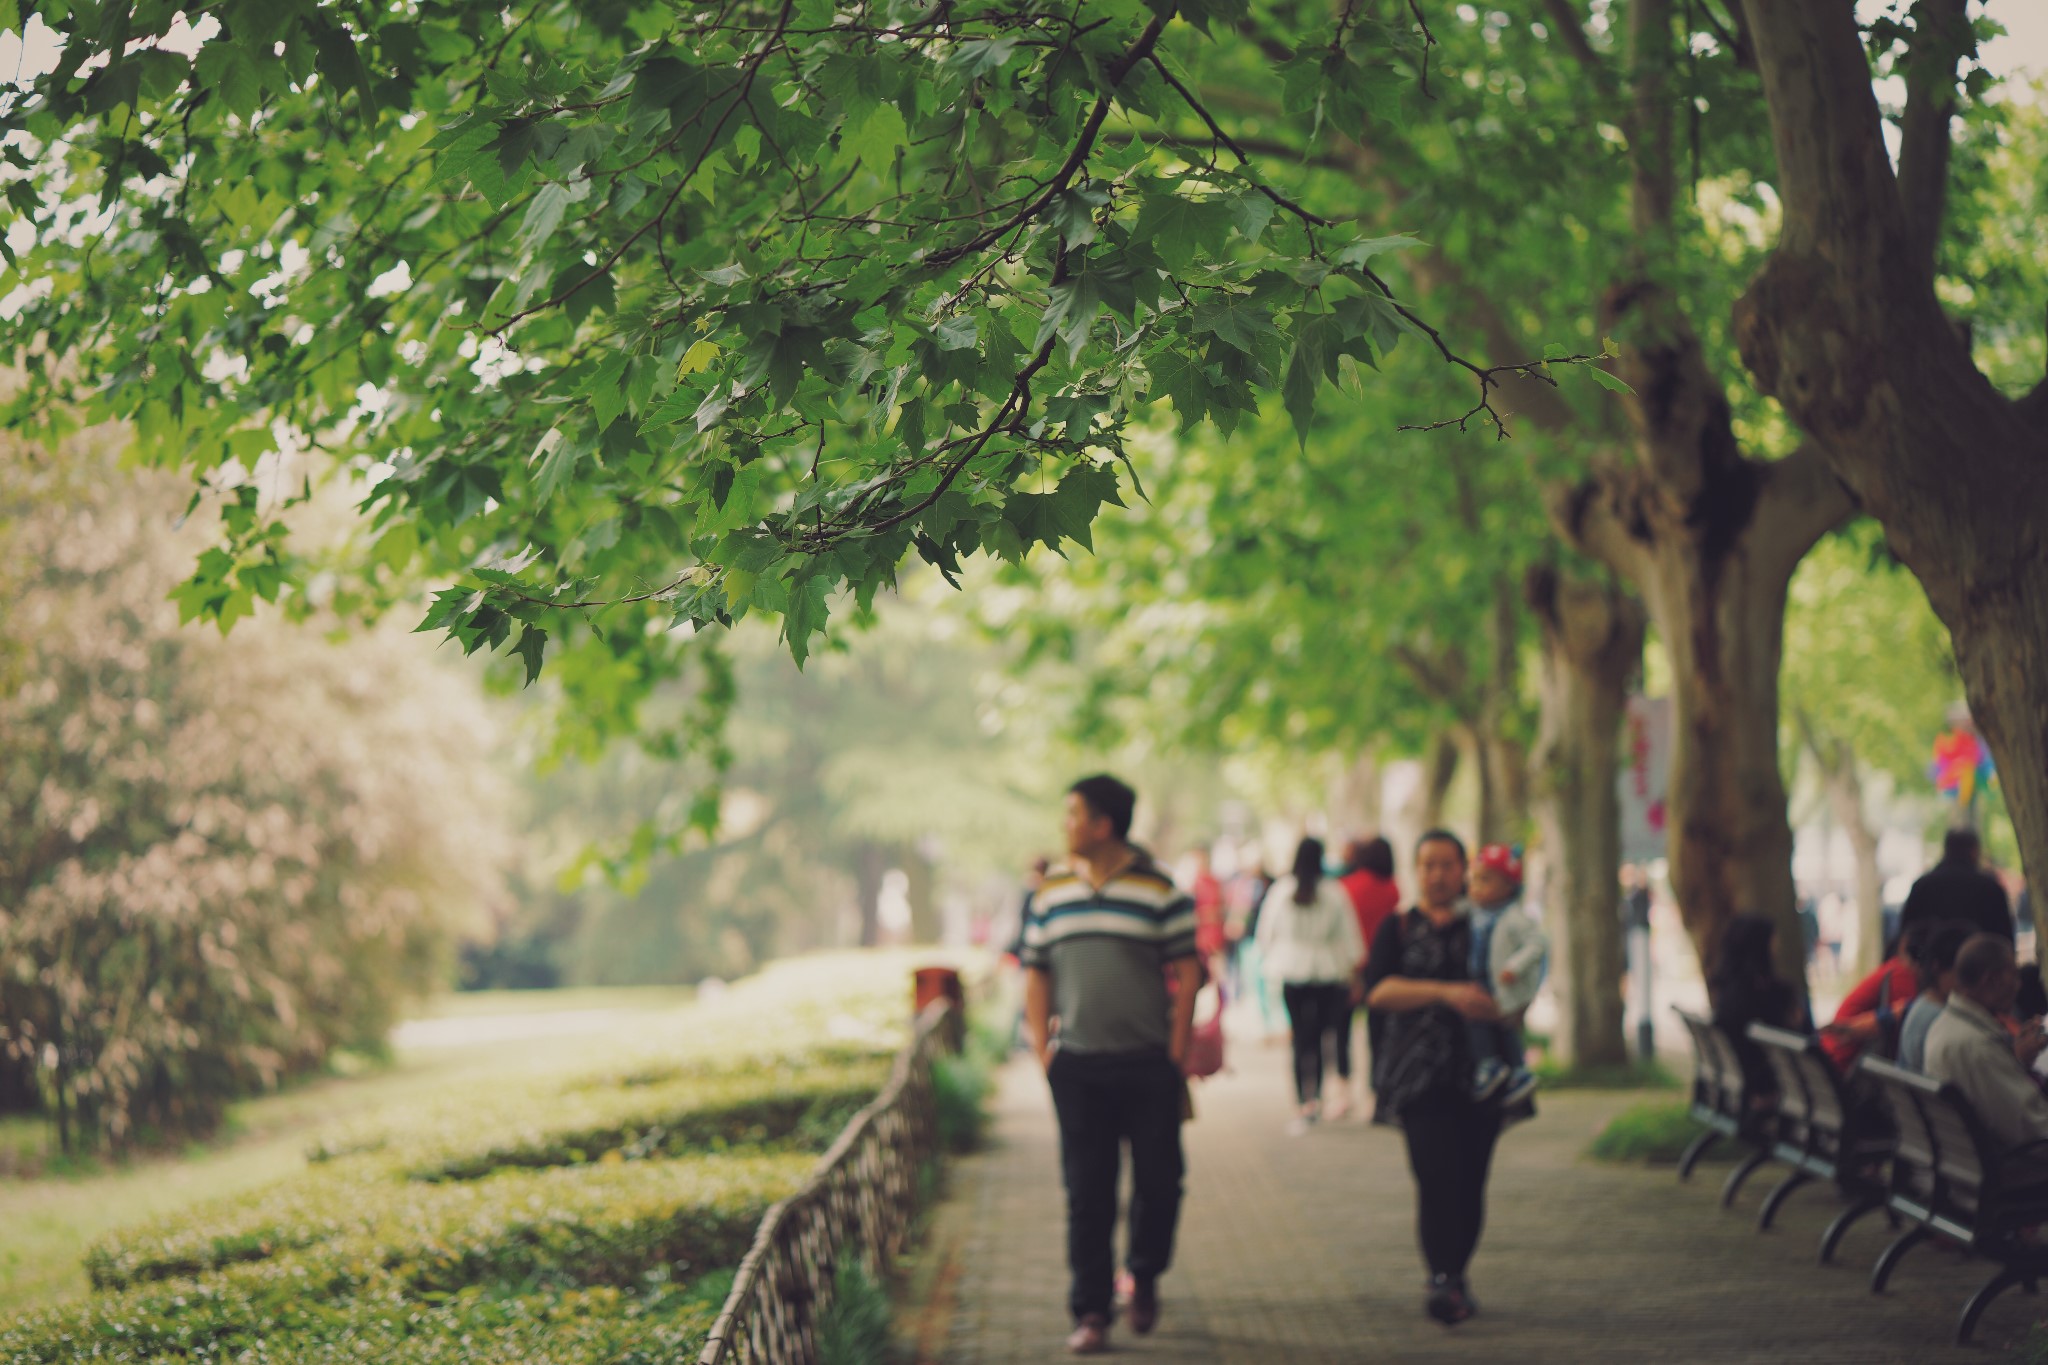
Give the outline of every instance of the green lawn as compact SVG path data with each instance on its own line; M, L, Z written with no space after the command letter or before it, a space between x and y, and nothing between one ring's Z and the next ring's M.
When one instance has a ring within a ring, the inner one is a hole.
M552 1039L527 1033L399 1048L392 1063L350 1078L323 1079L233 1106L223 1138L174 1156L154 1156L112 1166L50 1160L48 1126L40 1120L0 1120L0 1170L49 1168L36 1178L0 1178L0 1314L74 1297L88 1289L80 1258L91 1243L119 1228L206 1201L251 1190L303 1169L310 1136L328 1125L427 1099L451 1083L563 1064L592 1049L587 1030ZM589 1024L592 1012L673 1010L691 998L686 988L635 988L469 993L438 998L416 1012L421 1020L527 1018L539 1026L552 1014L568 1015L578 1027Z

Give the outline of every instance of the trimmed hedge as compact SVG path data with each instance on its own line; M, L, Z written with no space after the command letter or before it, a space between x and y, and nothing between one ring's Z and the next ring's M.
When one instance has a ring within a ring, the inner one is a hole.
M82 1360L129 1365L185 1365L189 1362L268 1362L272 1365L599 1365L667 1365L696 1357L709 1333L727 1277L685 1290L662 1285L634 1294L613 1287L507 1295L473 1288L426 1304L404 1296L387 1283L364 1287L354 1298L294 1297L286 1277L274 1274L254 1288L231 1276L160 1286L147 1293L92 1297L83 1307L28 1315L0 1328L0 1359L15 1365L69 1365Z
M362 1156L421 1181L474 1179L501 1168L580 1165L616 1152L628 1160L761 1145L823 1151L848 1118L878 1092L888 1073L888 1058L868 1057L862 1060L801 1067L789 1064L736 1074L686 1075L653 1083L606 1085L584 1077L568 1084L481 1093L461 1092L437 1104L388 1116L376 1130L361 1128L325 1138L308 1153L316 1163Z
M710 1082L698 1080L560 1096L543 1124L515 1128L491 1146L475 1146L474 1130L449 1142L436 1138L406 1144L402 1157L408 1177L420 1181L469 1180L503 1168L581 1165L615 1153L626 1161L746 1147L776 1147L815 1152L825 1149L855 1112L872 1100L887 1079L888 1063L878 1060L805 1072L743 1076Z
M100 1360L146 1365L266 1365L498 1365L642 1365L693 1358L768 1205L794 1190L853 1113L878 1093L903 1034L901 972L862 979L877 963L828 960L800 964L605 1045L591 1061L444 1089L426 1103L383 1113L321 1143L315 1165L278 1185L121 1234L94 1248L86 1261L96 1291L86 1301L0 1323L0 1365Z
M800 1184L813 1162L808 1154L725 1156L505 1172L481 1180L424 1185L405 1182L361 1161L337 1165L214 1209L201 1220L184 1219L112 1239L92 1249L86 1264L95 1288L115 1289L283 1258L322 1283L346 1287L372 1274L388 1275L410 1293L444 1292L483 1282L557 1286L636 1283L648 1272L695 1273L737 1262L766 1208Z

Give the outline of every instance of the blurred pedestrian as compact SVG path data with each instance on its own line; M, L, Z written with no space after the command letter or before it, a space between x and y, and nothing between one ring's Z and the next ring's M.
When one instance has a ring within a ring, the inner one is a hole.
M1206 968L1213 971L1220 968L1226 940L1224 896L1222 884L1214 874L1211 851L1206 847L1197 847L1193 853L1193 871L1189 885L1195 913L1197 950Z
M1369 947L1385 919L1399 909L1400 892L1395 880L1394 852L1390 843L1383 837L1350 841L1346 849L1346 872L1340 880L1352 902L1358 920L1362 942ZM1365 1008L1366 1032L1371 1057L1368 1089L1375 1087L1385 1018ZM1343 1049L1338 1058L1338 1073L1349 1082L1349 1026L1343 1032Z
M1123 1148L1128 1144L1132 1174L1125 1262L1133 1282L1128 1321L1140 1335L1151 1331L1159 1312L1157 1280L1170 1264L1182 1191L1183 1163L1180 1129L1187 1099L1183 1070L1202 971L1195 949L1193 903L1129 836L1136 793L1112 776L1100 775L1076 781L1065 798L1064 827L1070 862L1049 874L1035 897L1023 947L1028 1033L1049 1081L1058 1121L1068 1216L1069 1306L1076 1326L1066 1345L1076 1355L1108 1351L1115 1276L1113 1246Z
M1342 887L1324 875L1325 846L1316 838L1301 839L1290 874L1277 881L1266 898L1258 930L1258 942L1268 978L1280 984L1291 1028L1298 1109L1286 1131L1299 1136L1321 1118L1325 1050L1348 1025L1364 950L1350 898Z
M1034 898L1051 866L1050 859L1042 855L1033 858L1023 878L1023 888L1015 929L1006 948L1004 960L1021 968L1026 930L1030 920ZM1011 1047L1013 1051L1026 1046L1025 1005L1020 995L1011 1035Z
M1938 865L1914 882L1902 909L1898 928L1901 936L1919 921L1959 920L1970 924L1980 932L1995 934L2014 944L2015 926L2011 903L2002 884L1982 867L1982 842L1975 829L1961 828L1948 831L1944 838L1943 855Z
M1526 1066L1520 1027L1545 975L1549 942L1543 928L1520 907L1523 871L1521 857L1504 844L1482 846L1470 874L1472 913L1472 978L1486 986L1503 1015L1499 1021L1476 1021L1469 1025L1474 1061L1474 1098L1482 1101L1498 1097L1505 1108L1527 1102L1538 1081Z
M1421 837L1416 849L1417 905L1383 922L1373 942L1365 976L1368 1004L1392 1016L1386 1032L1386 1057L1381 1064L1378 1120L1401 1125L1416 1186L1418 1235L1429 1274L1425 1311L1447 1326L1463 1322L1479 1309L1465 1278L1484 1223L1486 1185L1503 1115L1498 1103L1476 1103L1471 1094L1472 1065L1466 1023L1499 1020L1498 1003L1472 975L1472 927L1466 893L1467 856L1462 842L1447 830L1432 830Z
M1273 881L1267 871L1262 847L1249 843L1241 857L1241 865L1245 870L1232 882L1231 895L1240 900L1244 907L1238 958L1244 998L1248 999L1258 1020L1263 1041L1273 1042L1286 1037L1284 1008L1277 987L1272 985L1264 969L1263 958L1257 942L1257 932Z

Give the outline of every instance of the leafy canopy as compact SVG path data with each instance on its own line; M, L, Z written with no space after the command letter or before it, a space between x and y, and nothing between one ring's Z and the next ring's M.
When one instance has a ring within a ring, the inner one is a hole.
M187 469L230 510L227 535L178 596L185 614L230 622L260 598L298 604L316 579L342 609L378 611L424 573L446 580L421 628L518 656L530 681L551 649L584 653L573 681L601 704L662 674L698 628L769 614L800 661L844 591L864 606L913 552L952 576L966 556L1087 545L1099 509L1120 503L1124 426L1154 399L1229 433L1262 391L1278 389L1302 434L1325 384L1380 357L1419 321L1374 272L1374 257L1409 243L1309 213L1272 188L1205 107L1185 73L1204 50L1236 45L1246 0L736 2L692 9L640 0L544 0L502 11L446 0L380 5L354 0L46 0L26 8L61 44L52 69L0 94L9 263L17 283L0 334L28 375L5 417L32 432L108 417L131 422L147 459ZM1287 122L1358 129L1397 110L1421 52L1411 21L1282 4L1260 9L1258 50ZM306 563L278 524L287 501L261 477L273 450L329 449L361 487L369 534L343 564Z

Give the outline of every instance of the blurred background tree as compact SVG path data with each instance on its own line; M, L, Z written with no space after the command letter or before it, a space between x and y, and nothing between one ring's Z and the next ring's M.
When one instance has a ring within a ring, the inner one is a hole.
M173 531L182 495L169 479L121 470L92 432L53 457L10 447L0 461L0 529L9 576L0 730L0 1049L10 1061L14 1102L43 1105L67 1148L121 1147L157 1135L207 1131L231 1097L318 1069L336 1047L379 1050L403 1000L444 979L449 939L495 891L507 844L501 797L488 763L495 728L467 676L434 661L418 641L376 629L337 645L315 628L261 619L227 636L181 628L169 592L190 566L196 528Z

